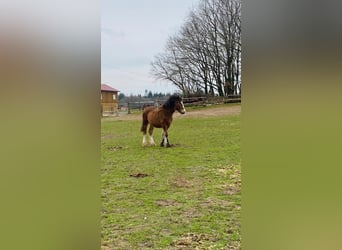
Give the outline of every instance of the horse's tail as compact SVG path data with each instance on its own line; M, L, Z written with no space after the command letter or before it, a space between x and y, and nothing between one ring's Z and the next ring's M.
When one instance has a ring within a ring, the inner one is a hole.
M153 108L155 107L149 104L143 104L142 109L144 111L147 109Z
M149 121L148 120L148 114L156 108L152 106L145 106L142 115L142 120L141 133L142 131L145 135Z
M147 127L148 123L148 121L147 117L148 111L144 110L147 108L145 106L144 109L142 116L142 122L141 129L140 131L146 134Z

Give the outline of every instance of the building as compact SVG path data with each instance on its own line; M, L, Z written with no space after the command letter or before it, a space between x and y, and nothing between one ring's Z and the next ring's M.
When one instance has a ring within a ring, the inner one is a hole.
M118 104L118 90L106 84L101 84L101 111L102 115L111 115L116 113L117 112Z

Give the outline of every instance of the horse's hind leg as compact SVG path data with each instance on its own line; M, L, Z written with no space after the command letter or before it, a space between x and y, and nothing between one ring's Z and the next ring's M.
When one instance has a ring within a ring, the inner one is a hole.
M143 134L143 137L142 146L146 146L147 145L146 138L146 134L147 133Z
M155 143L153 137L153 131L154 127L150 124L149 130L150 140L151 141L149 141L151 145L155 145Z
M147 145L146 138L146 134L147 130L148 122L146 115L147 114L143 114L143 119L141 128L141 132L143 132L143 137L142 146L146 146Z

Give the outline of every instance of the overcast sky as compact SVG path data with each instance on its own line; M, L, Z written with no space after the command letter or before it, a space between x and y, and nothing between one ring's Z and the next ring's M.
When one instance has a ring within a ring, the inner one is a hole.
M145 89L155 92L160 92L165 93L169 92L173 93L176 89L172 84L167 82L157 81L150 75L150 64L156 54L163 52L167 41L168 37L176 33L180 28L191 9L195 8L198 4L200 0L102 0L101 40L101 58L102 70L101 74L102 78L101 82L109 85L119 90L126 95L135 94L144 94Z

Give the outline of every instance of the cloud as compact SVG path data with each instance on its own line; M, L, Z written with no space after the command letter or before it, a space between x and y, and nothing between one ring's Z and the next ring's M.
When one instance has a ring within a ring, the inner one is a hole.
M126 94L143 94L146 89L159 92L174 92L175 88L171 83L167 82L156 81L149 74L150 68L150 64L155 56L164 50L168 37L177 32L183 23L186 16L190 9L198 0L179 0L169 1L151 0L147 1L135 0L119 1L103 0L101 7L102 13L101 20L102 24L101 31L101 55L102 81L106 81L112 86L120 90Z
M126 35L124 31L122 30L115 30L111 28L109 28L101 27L101 36L104 38L117 39L121 39L125 38Z
M172 93L177 89L171 84L166 82L156 81L152 78L149 72L149 68L145 66L132 68L127 69L103 69L101 73L101 82L106 83L119 90L127 95L132 93L133 94L144 94L145 89L150 90L153 92L159 92L166 93L170 92Z

